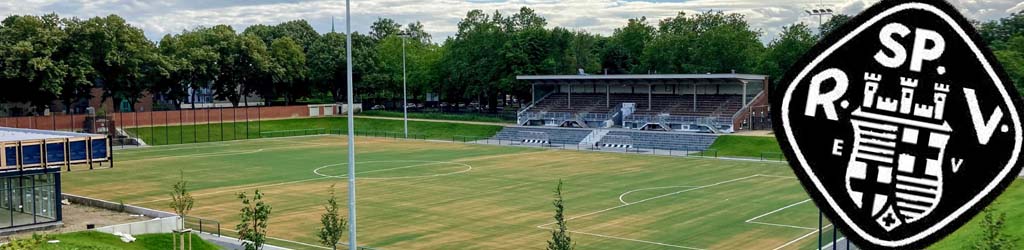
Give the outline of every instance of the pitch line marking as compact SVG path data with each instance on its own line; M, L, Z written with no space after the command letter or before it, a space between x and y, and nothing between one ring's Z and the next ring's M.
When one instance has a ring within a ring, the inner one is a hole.
M252 154L262 152L268 149L278 149L276 148L259 148L261 149L242 151L233 151L213 153L196 154L173 156L169 156L152 158L148 158L116 161L116 163L136 162L143 161L154 161L167 159L188 158L199 158L203 157L224 156L237 155Z
M652 200L687 192L691 191L720 185L748 179L756 177L785 178L797 178L795 177L756 174L754 175L728 180L701 186L690 186L691 188L657 196L630 203L624 202L623 197L629 193L642 190L657 189L657 188L638 189L629 191L620 195L619 199L622 205L612 207L581 215L566 218L566 222L580 218L589 216L628 206L637 204ZM630 241L686 249L704 250L704 249L655 242L605 235L570 230L569 232L598 237ZM536 227L543 230L550 230L546 226L556 223L551 222L536 226ZM772 212L773 213L782 210L782 208ZM806 238L806 235L798 239ZM677 187L687 187L685 186L674 186ZM761 224L757 222L750 222L752 223ZM759 215L757 218L764 217ZM669 187L660 187L663 188L671 188Z
M645 199L635 202L616 206L572 217L565 219L568 221L597 214L620 208L632 205L643 203L652 200L666 197L695 190L716 186L729 183L748 179L760 176L758 175L752 175L750 176L744 177L728 180L706 185L693 187L693 188L686 189ZM542 227L556 223L557 222L552 222L544 224L537 226Z
M629 204L629 202L624 201L624 197L634 192L649 190L665 189L678 188L689 188L698 187L696 186L666 186L664 187L658 187L646 188L631 190L623 193L618 197L619 201L623 204Z
M793 225L758 222L754 220L756 220L775 213L810 201L810 199L806 199L806 200L791 204L783 207L761 215L751 218L745 221L746 223L759 224L773 226L793 228L800 229L815 230L816 228L797 226Z
M704 250L706 249L676 245L664 243L648 241L635 239L626 238L599 234L583 232L577 231L567 230L567 232L580 234L592 236L597 237L613 239L629 241L644 243L650 244L670 247L683 249L700 250Z
M566 218L566 222L580 218L589 216L628 206L637 204L660 198L671 196L678 194L700 189L711 187L752 178L760 176L758 175L750 175L752 176L743 177L695 187L674 192L653 197L645 199L635 202L616 206L572 217ZM596 234L577 231L570 231L572 232L587 235L606 238L623 240L657 245L664 246L668 246L677 248L697 250L705 250L700 248L689 247L648 241L624 238L620 237ZM536 228L544 230L550 230L546 226L556 223L557 222L551 222L536 226Z
M465 169L459 171L429 175L413 176L385 177L357 177L357 179L366 180L388 180L403 179L426 178L453 175L469 172L474 169L471 165L463 163L439 161L420 161L410 160L408 161L375 161L361 162L365 163L400 162L427 162L423 164L417 164L406 166L391 168L374 170L359 172L357 174L369 173L387 171L433 165L446 164L461 166L466 167ZM319 173L319 170L329 167L347 165L347 163L341 163L337 164L326 165L313 170L314 174L324 177L333 178L342 178L347 177L347 174L337 175L328 175Z
M773 249L774 250L778 250L795 243L818 232L820 230L818 229L814 229L813 231L806 234L788 242L783 245L780 246ZM829 224L823 227L821 228L823 229L827 229L833 225Z
M339 178L347 176L347 175L334 176L324 175L317 173L320 177L277 183L261 185L249 186L227 189L216 190L211 192L193 193L194 197L211 195L223 193L250 189L270 187L293 184L332 178ZM398 169L414 167L421 165L439 164L433 162L429 164L419 164L388 169L382 169L357 172L357 174L376 172ZM425 178L429 177L450 175L467 172L472 169L472 166L468 164L459 164L455 164L468 166L469 170L464 170L457 172L441 174L429 176L417 176L414 178ZM145 204L172 200L169 198L158 199L133 203L134 204ZM423 162L421 161L368 161L366 162L357 162L357 164L362 163L397 162ZM321 169L325 167L343 165L341 164L332 164L322 166L316 170ZM401 178L405 179L409 177L390 177L393 178ZM370 179L368 178L357 178L360 179ZM376 178L379 179L386 179L384 178Z
M780 178L793 179L797 179L797 177L791 176L783 176L775 175L757 174L760 176L765 177Z
M245 144L249 141L273 141L278 140L286 142L290 139L324 136L322 135L309 135L307 136L277 137L265 138L242 139L218 141L202 142L198 142L183 144L156 145L152 146L140 147L133 148L117 149L118 151L129 152L141 151L148 152L154 152L169 151L185 149L201 148L222 147L234 145ZM160 151L156 151L144 150L147 149L151 149L154 148L160 149ZM302 142L293 141L293 143L300 143ZM194 145L201 145L198 147L192 145Z

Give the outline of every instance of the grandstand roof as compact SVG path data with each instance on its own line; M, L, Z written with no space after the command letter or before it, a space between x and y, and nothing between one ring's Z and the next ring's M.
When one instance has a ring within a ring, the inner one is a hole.
M36 140L54 139L73 138L82 138L100 136L100 135L67 132L42 130L26 129L14 128L0 127L0 142L10 142Z
M764 75L742 74L623 74L621 75L525 75L517 76L517 80L525 80L537 83L577 83L588 82L586 83L599 82L633 83L652 84L672 84L676 83L701 84L737 83L755 81L764 81L768 77Z

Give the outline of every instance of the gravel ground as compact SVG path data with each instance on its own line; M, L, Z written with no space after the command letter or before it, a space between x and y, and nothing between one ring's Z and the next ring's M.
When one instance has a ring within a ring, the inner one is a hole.
M36 231L33 233L46 234L56 234L86 230L86 224L95 224L96 227L100 227L149 220L152 218L109 210L74 204L63 206L63 226L54 229L42 231ZM24 238L32 236L33 232L27 232L1 237L0 242L7 242L11 238Z

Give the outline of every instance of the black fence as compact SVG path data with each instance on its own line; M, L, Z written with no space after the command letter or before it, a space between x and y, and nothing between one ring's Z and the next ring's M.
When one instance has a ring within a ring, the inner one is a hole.
M221 236L221 223L217 221L200 218L196 217L186 216L183 219L183 227L189 229L195 230L201 233L211 234L212 235Z

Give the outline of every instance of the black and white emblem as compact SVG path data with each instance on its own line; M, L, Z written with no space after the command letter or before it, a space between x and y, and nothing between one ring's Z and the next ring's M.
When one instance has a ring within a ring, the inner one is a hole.
M924 248L959 228L997 197L1019 175L1022 141L1021 98L990 51L982 42L969 22L952 6L942 0L918 0L914 1L884 1L868 9L822 41L789 71L771 96L776 135L792 167L816 203L849 238L863 248Z

